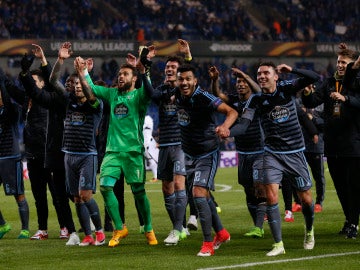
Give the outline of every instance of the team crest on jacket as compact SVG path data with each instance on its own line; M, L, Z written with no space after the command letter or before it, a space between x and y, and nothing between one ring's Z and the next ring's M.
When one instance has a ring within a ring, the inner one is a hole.
M284 122L289 119L290 115L290 112L288 108L279 106L275 106L273 110L269 112L269 117L272 121L276 123L280 123Z
M179 125L184 126L186 126L190 124L190 117L188 113L183 109L179 109L177 115L178 113L178 121Z
M114 109L114 115L118 118L123 118L127 116L129 111L128 107L124 104L123 103L116 105Z
M84 124L86 120L86 116L82 113L79 112L75 112L71 114L70 119L71 125L78 126L79 126Z

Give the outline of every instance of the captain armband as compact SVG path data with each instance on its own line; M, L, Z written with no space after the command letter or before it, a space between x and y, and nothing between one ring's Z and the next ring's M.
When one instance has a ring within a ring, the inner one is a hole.
M93 108L97 108L100 104L99 100L96 98L92 104L90 101L90 104Z

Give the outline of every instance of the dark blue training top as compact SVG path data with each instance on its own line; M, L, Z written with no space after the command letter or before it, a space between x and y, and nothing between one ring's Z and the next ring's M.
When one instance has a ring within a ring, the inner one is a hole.
M185 97L180 95L180 90L176 89L175 95L178 108L178 121L181 131L181 138L182 148L185 154L194 157L201 157L210 154L219 149L219 138L215 132L216 124L216 114L218 106L223 102L220 99L198 87L194 92L191 97Z
M181 144L180 125L179 127L177 112L177 107L175 101L175 90L171 86L163 84L155 89L152 98L159 107L159 146L162 147L162 146L177 145Z
M3 159L20 157L20 145L19 147L20 136L18 128L19 124L19 112L20 108L17 104L11 101L3 83L1 83L1 94L3 101L4 105L0 107L0 159Z
M255 113L254 117L250 124L245 133L234 137L235 139L236 149L239 153L244 154L253 154L260 153L264 151L264 137L263 132L261 128L260 121L260 115L257 113ZM232 94L234 95L228 95L229 101L229 105L237 110L238 114L240 119L245 108L247 108L255 94L252 94L249 99L244 101L240 100L238 95Z
M64 122L64 130L63 145L62 150L67 153L82 154L97 154L96 141L96 132L99 126L100 121L102 116L103 107L103 103L99 100L100 104L96 107L94 107L88 102L80 104L72 94L70 94L69 101L66 112L66 116Z

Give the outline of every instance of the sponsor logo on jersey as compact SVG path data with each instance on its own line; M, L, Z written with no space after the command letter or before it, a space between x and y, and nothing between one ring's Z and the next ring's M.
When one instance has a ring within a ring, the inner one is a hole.
M86 116L82 113L78 112L73 112L75 113L72 113L70 117L70 121L71 125L78 126L82 125L84 124L86 120Z
M114 109L114 115L118 118L123 118L127 116L129 111L128 107L124 104L123 103L116 105Z
M280 123L284 122L289 119L290 115L290 112L288 108L279 106L275 106L275 107L269 114L270 119L274 122L276 123Z

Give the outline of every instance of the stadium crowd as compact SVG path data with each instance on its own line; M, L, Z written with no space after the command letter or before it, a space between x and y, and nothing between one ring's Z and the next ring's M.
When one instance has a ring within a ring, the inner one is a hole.
M357 19L360 12L360 5L358 1L345 0L340 2L333 0L307 1L303 0L289 1L282 0L272 1L265 0L245 1L226 0L222 1L196 1L174 0L168 1L156 0L120 1L109 0L101 1L91 1L87 0L75 1L64 0L62 5L56 5L56 1L50 0L33 1L29 0L0 1L0 38L36 38L71 39L102 39L145 40L173 40L179 38L192 40L269 41L305 41L338 42L345 39L349 42L359 40L360 23Z
M160 0L118 1L109 0L103 1L64 1L58 8L52 0L42 1L20 0L16 4L12 1L1 1L0 6L0 38L8 39L21 38L47 38L67 40L76 39L117 39L142 41L147 40L162 40L184 38L192 40L268 41L315 41L338 42L345 40L349 42L358 40L360 31L358 17L360 10L359 3L348 0L340 2L334 0L307 1L252 1L253 2L228 0L222 1L164 1ZM210 82L207 71L210 65L217 65L221 70L221 82L225 89L233 89L233 80L227 71L230 67L220 60L208 61L199 61L195 59L198 75L204 83ZM97 76L109 84L115 77L112 66L118 66L117 60L112 59L103 61L101 70L94 71ZM153 69L153 80L157 86L161 81L161 71L164 66L164 60L158 60ZM252 75L255 73L257 63L238 63L234 62L232 66L238 66L242 70ZM316 70L326 77L334 72L334 67L328 65L327 70ZM266 9L258 8L267 5ZM259 23L264 26L260 30ZM326 10L333 11L325 13ZM260 17L253 14L260 14Z

